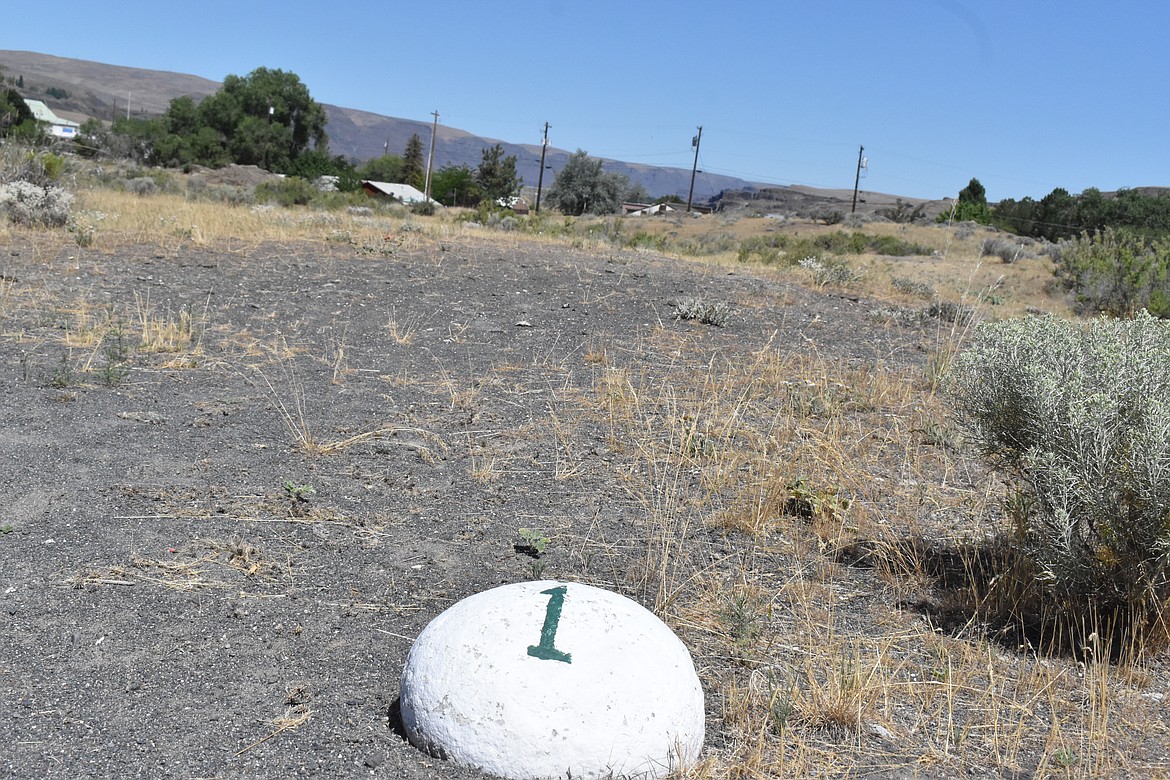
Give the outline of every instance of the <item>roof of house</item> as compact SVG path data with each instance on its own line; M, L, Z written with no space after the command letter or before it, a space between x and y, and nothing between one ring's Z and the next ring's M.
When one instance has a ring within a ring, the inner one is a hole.
M59 117L42 101L24 98L24 101L36 120L47 122L54 125L70 127L80 127L79 123L75 122Z
M627 203L623 205L624 214L628 216L640 216L658 214L676 211L674 207L665 203L653 204L649 205L643 204Z
M362 182L363 186L386 195L393 197L405 203L421 202L427 200L423 192L408 184L382 182L367 180ZM430 199L430 203L439 204L434 199Z

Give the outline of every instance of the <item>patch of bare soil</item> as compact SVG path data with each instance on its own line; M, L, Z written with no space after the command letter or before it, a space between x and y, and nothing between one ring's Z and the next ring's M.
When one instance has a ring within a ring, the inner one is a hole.
M715 270L641 253L594 254L552 246L458 240L372 257L331 245L267 245L244 252L133 247L111 254L13 245L0 258L0 398L0 637L0 723L8 737L0 767L11 777L477 777L417 751L396 731L393 713L400 672L412 640L433 617L464 596L501 584L537 577L585 581L623 592L653 608L665 601L646 517L655 499L634 491L623 453L638 443L615 440L604 395L624 392L614 377L665 378L681 366L744 365L769 344L785 352L826 356L861 367L921 360L917 333L873 322L864 301L792 287L774 278ZM676 560L692 569L788 565L782 557L767 558L748 536L695 519L679 539L690 551ZM674 303L685 295L732 306L722 328L676 319ZM855 605L857 620L884 620L893 603L872 588ZM709 746L718 751L726 741L721 700L709 690ZM536 529L550 541L537 557L518 529ZM888 759L912 768L912 751ZM715 662L698 654L704 675ZM841 577L873 578L861 569Z

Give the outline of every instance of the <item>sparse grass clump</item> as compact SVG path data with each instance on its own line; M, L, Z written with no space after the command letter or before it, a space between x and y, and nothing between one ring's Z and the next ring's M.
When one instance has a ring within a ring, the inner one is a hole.
M1007 512L1015 524L1007 543L1020 562L1005 574L988 605L1030 628L1049 626L1049 634L1080 643L1090 634L1158 648L1170 641L1167 619L1170 612L1170 326L1143 312L1133 320L1097 320L1087 327L1054 318L1015 320L981 327L972 346L956 358L952 388L957 410L981 452L1005 472L1014 490Z

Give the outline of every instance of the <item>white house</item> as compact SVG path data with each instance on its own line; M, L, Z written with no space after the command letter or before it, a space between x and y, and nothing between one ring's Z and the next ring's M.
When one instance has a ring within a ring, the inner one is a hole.
M77 137L81 124L57 116L43 101L25 98L24 101L37 121L47 123L49 133L56 137L70 139Z

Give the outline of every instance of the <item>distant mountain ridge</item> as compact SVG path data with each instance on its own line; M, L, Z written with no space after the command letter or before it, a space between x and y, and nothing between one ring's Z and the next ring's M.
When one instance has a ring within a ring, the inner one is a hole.
M44 100L60 115L79 122L91 117L109 121L119 115L161 115L175 97L188 95L198 100L219 90L221 83L193 75L127 67L25 51L0 50L0 76L24 79L23 95ZM392 117L323 103L326 112L330 151L362 162L387 152L402 154L411 135L416 133L429 144L431 123ZM483 149L499 143L507 154L517 157L517 171L527 186L537 185L541 150L538 144L520 144L484 137L440 124L436 135L435 168L451 164L475 167L481 162ZM671 194L687 197L692 171L605 159L605 170L625 174L631 182L641 184L652 197ZM754 190L766 188L773 193L793 190L803 204L820 197L817 190L808 187L790 188L751 182L731 176L704 173L695 179L695 202L707 200L726 190ZM553 178L549 174L562 169L571 152L550 146L546 155L545 187L551 186ZM880 204L894 204L895 197L869 193L864 211L872 211ZM47 95L46 89L64 89L69 95L61 100ZM823 191L826 203L840 203L838 191ZM919 199L905 198L906 202L921 203Z

